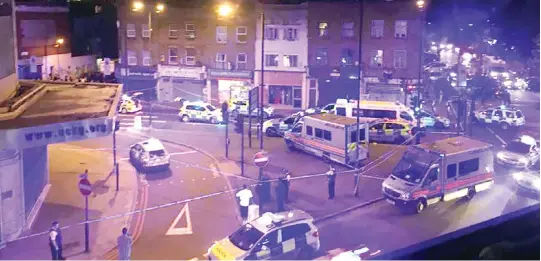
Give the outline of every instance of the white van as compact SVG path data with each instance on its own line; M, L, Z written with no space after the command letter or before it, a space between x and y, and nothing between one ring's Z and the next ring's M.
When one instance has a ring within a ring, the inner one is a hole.
M317 114L304 117L302 121L298 121L290 131L286 131L284 137L287 147L291 150L300 150L322 158L326 161L331 161L350 166L354 166L355 164L368 158L368 144L369 128L370 122L365 119L361 119L360 124L360 132L357 131L356 119L330 114ZM359 146L359 155L357 155L357 146Z
M381 101L361 100L359 107L360 118L383 119L402 120L416 126L417 122L413 110L405 105L398 102ZM337 99L334 112L335 114L348 117L356 117L357 105L357 100ZM425 128L426 127L421 120L420 127Z
M395 167L388 178L382 183L382 192L388 203L401 208L410 209L418 213L422 212L428 206L441 201L448 201L464 197L470 200L478 192L488 189L493 186L494 166L494 157L491 144L463 136L459 136L430 143L423 143L409 148Z

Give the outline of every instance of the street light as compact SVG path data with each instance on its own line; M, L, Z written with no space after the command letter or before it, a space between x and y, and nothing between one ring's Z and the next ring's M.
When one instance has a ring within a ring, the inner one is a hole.
M222 3L217 7L216 11L219 17L223 18L227 18L231 17L234 13L235 10L234 9L232 5L228 3Z
M144 9L144 3L139 1L135 1L134 3L133 1L132 7L132 11L138 12Z
M53 47L57 48L56 52L57 60L57 66L58 76L60 79L60 69L59 62L60 64L59 53L59 49L57 49L65 43L65 42L64 38L57 38L55 42L55 46Z
M165 5L161 3L159 3L157 4L155 9L156 13L162 13L165 9Z
M418 75L417 98L417 103L415 107L415 112L418 116L421 104L421 91L422 69L423 46L424 38L424 34L425 12L426 2L423 0L416 0L416 6L420 13L420 24L419 55L419 66ZM416 128L417 126L416 140L416 144L420 144L420 139L421 131L420 120L417 116L417 121Z

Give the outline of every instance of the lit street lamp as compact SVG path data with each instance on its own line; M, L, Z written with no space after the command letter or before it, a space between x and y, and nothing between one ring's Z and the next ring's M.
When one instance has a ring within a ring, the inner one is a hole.
M60 67L59 50L60 46L62 46L65 42L64 38L57 38L55 42L55 43L54 47L58 49L56 49L57 63L57 67L58 77L61 78L60 73Z
M420 13L420 28L419 51L419 68L418 73L417 96L417 100L416 98L417 103L415 106L415 112L416 116L418 116L420 112L421 102L421 91L422 69L423 46L424 38L424 29L425 13L426 2L423 0L416 0L416 6ZM420 118L421 117L417 117L417 123L416 125L417 129L416 136L416 144L420 144L421 131Z

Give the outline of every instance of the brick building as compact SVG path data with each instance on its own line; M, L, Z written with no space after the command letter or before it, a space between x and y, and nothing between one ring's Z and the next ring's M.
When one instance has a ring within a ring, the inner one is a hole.
M163 12L157 13L152 10L153 6L145 7L150 10L134 11L122 5L120 9L121 38L123 42L120 57L127 57L128 69L123 71L125 87L128 91L156 89L157 100L170 101L178 97L190 100L208 100L215 104L228 100L230 95L235 96L240 89L252 86L254 62L255 20L253 9L249 4L239 4L234 16L227 18L218 17L214 4L203 6L172 4L164 8ZM147 24L150 17L151 25Z
M366 0L362 3L363 15L362 48L363 85L361 91L364 97L371 99L392 100L403 100L403 95L400 84L401 79L413 82L417 81L419 66L420 17L413 1L405 0L386 1L380 0ZM329 2L321 1L309 2L309 27L308 31L309 67L310 76L317 78L319 95L318 105L322 105L333 102L338 98L357 98L359 85L359 29L361 2L355 1Z

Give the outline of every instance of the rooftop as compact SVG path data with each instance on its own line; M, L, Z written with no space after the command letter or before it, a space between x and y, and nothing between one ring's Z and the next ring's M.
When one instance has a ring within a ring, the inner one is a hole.
M83 83L57 82L37 81L21 81L21 85L31 89L22 95L11 100L6 101L0 108L0 129L12 129L29 127L81 120L92 118L113 117L115 113L117 104L122 92L121 84Z
M473 151L474 150L491 148L493 145L485 142L463 136L459 136L436 141L432 143L423 143L415 146L422 149L431 151L447 155L453 154L461 152Z
M309 117L320 120L330 122L335 124L347 126L356 124L357 123L357 119L356 118L337 115L329 113L324 113L326 114L315 114L307 116ZM360 117L359 120L360 124L369 123L373 122L375 120L371 119L364 118Z

